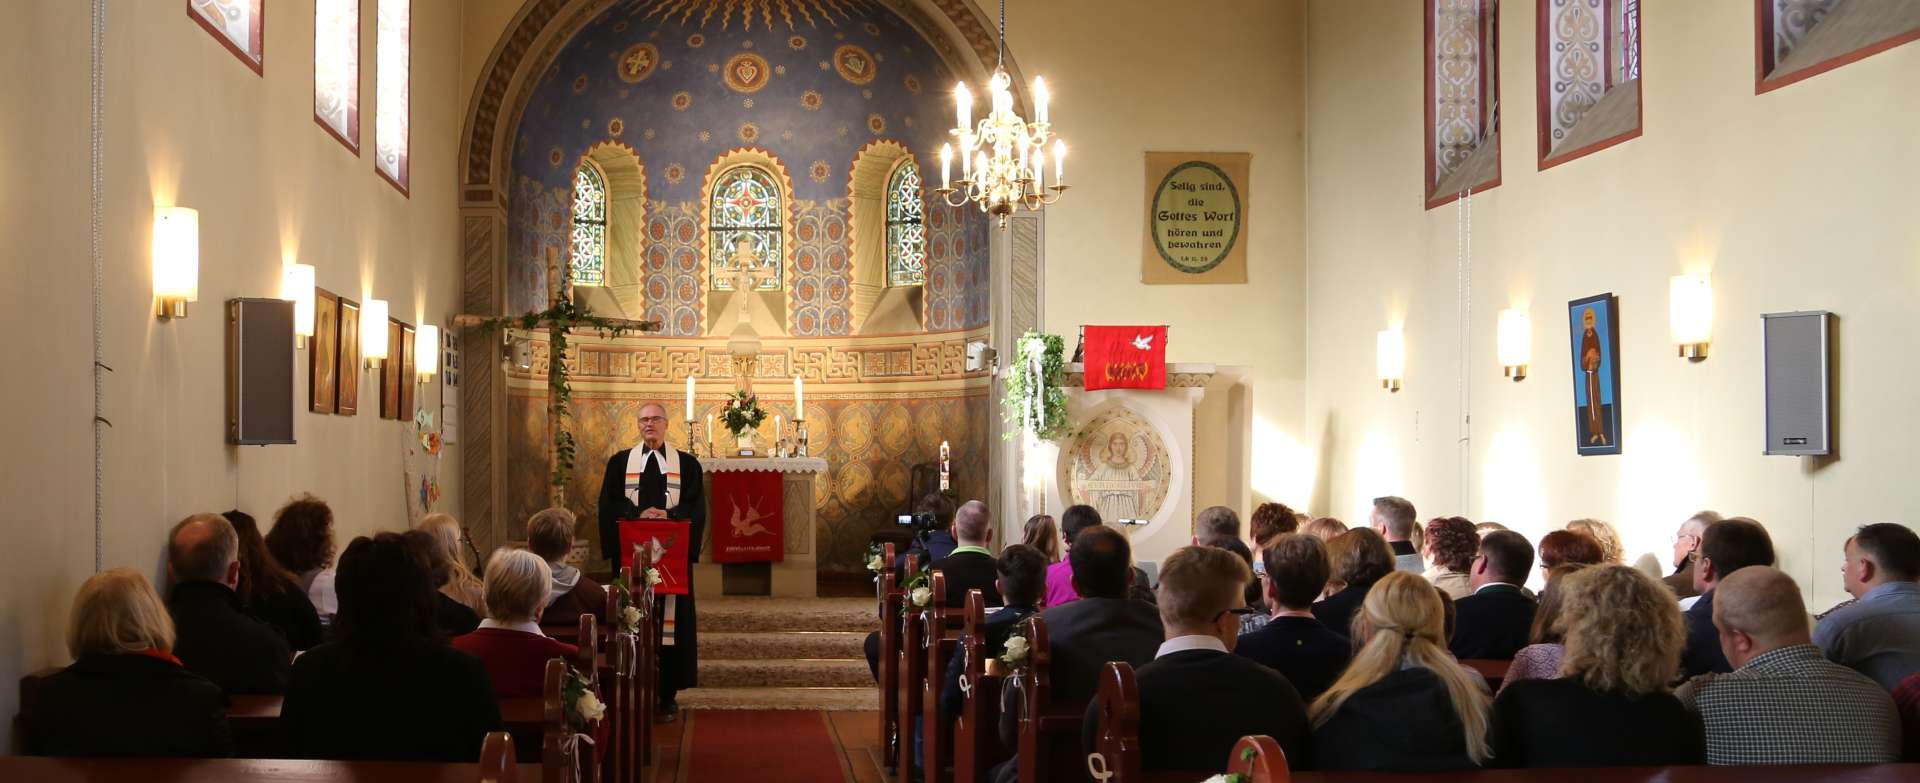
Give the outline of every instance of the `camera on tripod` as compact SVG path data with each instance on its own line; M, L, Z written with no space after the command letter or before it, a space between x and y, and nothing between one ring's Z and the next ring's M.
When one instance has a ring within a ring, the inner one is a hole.
M896 525L904 527L918 535L923 535L941 529L939 524L934 514L930 512L906 514L896 515Z

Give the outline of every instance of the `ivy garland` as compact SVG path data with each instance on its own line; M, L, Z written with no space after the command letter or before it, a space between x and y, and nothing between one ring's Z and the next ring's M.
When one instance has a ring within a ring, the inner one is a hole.
M1060 385L1064 376L1063 339L1056 335L1030 331L1017 340L1015 360L1007 369L1003 415L1005 421L1012 426L1004 436L1009 440L1028 432L1040 440L1052 441L1067 434L1073 429L1067 413L1067 397Z
M570 367L566 359L569 348L568 336L573 329L590 329L604 338L618 338L632 333L656 331L660 328L656 322L638 322L597 316L587 307L574 301L570 291L568 296L561 296L544 311L482 320L477 327L488 330L515 328L531 331L546 328L550 338L550 355L548 376L549 416L554 425L553 443L554 461L550 484L557 499L562 495L576 466L577 450L575 437L565 426L571 417Z

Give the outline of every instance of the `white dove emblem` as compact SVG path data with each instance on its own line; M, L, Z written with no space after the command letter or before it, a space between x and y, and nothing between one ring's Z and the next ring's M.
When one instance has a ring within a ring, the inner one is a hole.
M1152 335L1139 335L1132 339L1133 348L1143 351L1151 350Z

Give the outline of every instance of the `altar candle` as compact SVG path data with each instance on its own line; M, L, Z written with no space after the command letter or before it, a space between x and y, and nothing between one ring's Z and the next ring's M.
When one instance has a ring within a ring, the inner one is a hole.
M704 433L710 438L712 437L713 427L713 413L708 413L706 417L706 421Z
M804 420L805 416L803 390L803 381L801 377L797 375L794 378L794 391L796 416L796 420Z
M686 402L685 406L687 419L690 423L693 419L694 413L695 383L694 377L690 374L686 380Z

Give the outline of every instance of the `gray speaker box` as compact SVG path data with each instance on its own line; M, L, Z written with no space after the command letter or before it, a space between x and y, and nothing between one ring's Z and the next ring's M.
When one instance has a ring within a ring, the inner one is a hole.
M228 361L227 374L228 442L240 445L294 444L294 302L277 299L239 298L228 301Z
M1803 311L1797 312L1763 314L1763 331L1766 455L1818 456L1831 454L1830 363L1830 311Z

